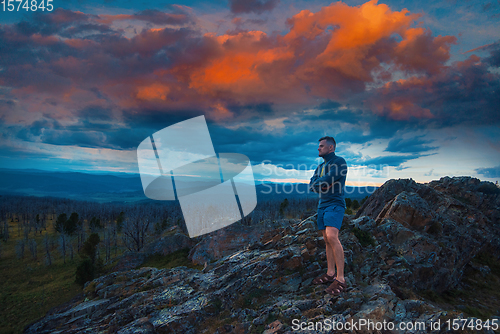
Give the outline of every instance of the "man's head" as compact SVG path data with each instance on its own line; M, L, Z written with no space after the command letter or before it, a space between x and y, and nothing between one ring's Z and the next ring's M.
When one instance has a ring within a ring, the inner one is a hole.
M335 151L336 145L335 139L334 138L329 136L326 136L319 139L319 145L318 149L319 153L318 156L323 157Z

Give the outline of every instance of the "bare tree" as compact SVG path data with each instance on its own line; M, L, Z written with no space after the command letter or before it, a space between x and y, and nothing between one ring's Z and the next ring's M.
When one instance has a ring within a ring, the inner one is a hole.
M122 239L126 248L132 251L140 251L144 247L146 239L149 235L150 231L150 218L140 218L137 214L136 216L126 219L123 229L123 234Z
M70 260L73 261L74 257L74 250L73 239L74 238L70 237L69 236L67 245L70 256Z
M65 263L67 248L67 238L66 234L62 233L61 233L59 237L59 250L62 256L63 256L63 261L65 265L66 261Z
M50 245L49 238L46 232L44 239L45 251L46 255L45 260L46 258L46 264L50 266L51 264L52 266L52 257L50 253Z
M16 245L16 253L19 259L20 258L24 258L25 246L25 241L26 240L22 239L18 241Z
M36 239L30 239L28 243L29 245L30 252L32 256L32 257L35 261L37 258L37 244L35 240Z
M2 237L5 242L9 239L10 234L9 233L9 227L8 220L7 218L3 221L2 228Z
M116 226L113 224L108 224L105 230L104 231L104 236L105 256L105 262L108 263L111 259L111 248L113 241L114 236L116 236Z

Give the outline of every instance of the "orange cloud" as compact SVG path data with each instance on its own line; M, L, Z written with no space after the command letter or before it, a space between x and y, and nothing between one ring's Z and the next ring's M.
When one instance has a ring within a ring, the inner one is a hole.
M110 24L117 20L124 20L133 19L133 16L128 14L108 15L106 15L102 14L104 15L99 15L99 18L95 20L100 23L109 25Z
M191 29L192 13L178 7L179 14L148 10L131 15L114 15L86 16L80 13L65 12L56 20L66 20L71 17L107 24L117 20L137 19L156 24L164 28L144 29L133 37L127 38L122 33L104 34L92 39L81 39L76 35L63 40L56 35L48 36L34 34L27 38L11 29L5 33L5 41L30 43L37 47L48 47L64 43L79 52L36 66L44 78L58 79L58 86L65 90L69 83L94 94L99 98L104 96L116 105L126 108L145 107L168 110L202 109L223 117L231 116L230 105L256 104L283 105L309 105L323 98L347 103L356 94L365 92L367 84L382 85L381 91L412 89L417 86L427 88L425 78L441 73L449 57L450 45L457 41L453 36L432 36L431 31L415 24L421 14L412 14L408 10L394 11L385 4L378 4L376 0L372 0L358 6L350 6L342 2L336 2L315 12L303 10L287 20L289 31L285 34L238 30L220 35L209 33L201 36L198 29ZM419 98L402 97L389 93L373 102L374 112L398 119L434 117L429 109L419 107ZM393 72L403 71L409 78L391 83ZM242 21L235 17L234 25ZM174 26L184 25L181 30ZM42 81L39 86L48 86Z
M175 66L171 72L180 81L188 83L189 87L202 95L222 97L243 101L253 101L257 98L274 102L297 102L317 97L341 100L353 93L364 91L366 83L374 81L375 71L383 72L382 63L410 72L436 73L449 58L449 45L457 40L453 36L433 37L430 31L420 27L414 28L410 26L422 15L409 13L409 10L393 11L385 4L377 4L377 0L372 0L360 6L351 7L339 1L314 13L306 9L287 20L291 30L285 35L269 36L261 30L222 35L206 34L205 38L212 47L213 55L207 58L205 62L189 65L184 64ZM429 117L425 111L418 112L412 109L411 116ZM399 115L404 108L399 111L395 103L391 115ZM390 72L385 71L385 78L390 80ZM399 43L394 36L399 36Z
M74 48L81 49L88 48L94 46L94 47L98 46L97 43L91 40L87 39L81 39L76 38L72 39L68 39L64 41L67 44Z
M390 102L389 107L389 111L390 111L388 116L394 119L399 120L408 120L412 117L417 118L432 118L434 117L430 110L426 108L422 108L411 101L402 99L395 99Z
M457 39L453 36L441 36L433 37L430 31L422 28L416 28L405 31L405 39L401 41L395 50L395 61L401 69L408 71L418 71L425 72L429 74L436 74L444 67L443 65L449 58L449 53L451 44L455 44Z
M137 98L143 100L154 100L159 99L165 101L167 100L167 97L170 91L169 87L165 85L157 83L155 83L148 86L142 87L138 87L138 91L136 95Z
M44 46L56 44L60 42L61 41L57 38L53 36L44 36L38 33L37 34L33 34L31 37L32 41L39 45L46 45Z
M193 69L189 76L190 83L189 87L195 89L204 94L208 94L212 95L221 92L229 92L238 97L243 97L258 94L264 94L269 96L268 91L269 87L264 79L263 71L265 66L279 61L293 58L293 53L285 47L265 47L267 36L264 32L257 31L243 32L236 35L226 35L218 36L211 34L204 36L216 45L220 56L212 60L204 66Z
M420 15L416 14L410 14L406 9L399 12L393 12L387 5L383 4L377 5L377 0L372 0L358 7L351 7L341 2L339 2L323 8L317 13L313 13L307 10L304 10L286 22L293 27L284 39L291 41L298 38L304 37L308 39L313 39L326 32L331 31L328 45L325 50L325 54L336 51L340 49L350 49L373 44L382 38L390 37L393 33L403 34L409 27L411 23L417 19Z

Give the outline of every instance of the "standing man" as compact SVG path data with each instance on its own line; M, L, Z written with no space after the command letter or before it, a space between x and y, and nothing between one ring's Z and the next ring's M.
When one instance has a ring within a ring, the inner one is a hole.
M319 139L318 155L324 159L324 162L317 167L310 181L309 188L310 190L319 194L319 202L317 214L317 228L322 232L326 247L326 253L328 268L326 273L319 277L313 280L313 284L331 283L329 287L324 291L330 294L339 295L346 287L344 275L344 252L338 236L341 226L346 206L344 195L344 191L347 172L347 165L345 160L335 154L336 143L333 137L327 136Z

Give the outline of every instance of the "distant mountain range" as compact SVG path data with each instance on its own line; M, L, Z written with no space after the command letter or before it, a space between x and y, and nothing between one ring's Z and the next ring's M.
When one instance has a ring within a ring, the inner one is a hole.
M139 174L115 173L102 174L62 171L46 171L34 169L24 169L20 170L0 168L0 194L5 195L9 194L41 197L46 196L59 197L71 199L101 202L127 202L150 201L143 193L141 181ZM308 193L308 185L299 183L257 183L256 188L259 201L274 198L288 198L305 196L316 197L315 193ZM375 191L376 187L356 187L346 186L346 197L353 199L362 199Z

